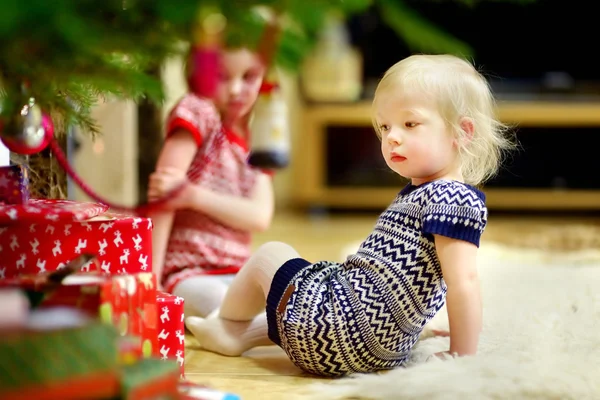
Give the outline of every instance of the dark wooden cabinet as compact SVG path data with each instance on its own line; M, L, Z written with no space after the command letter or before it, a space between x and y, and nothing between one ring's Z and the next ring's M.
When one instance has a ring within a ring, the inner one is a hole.
M524 209L549 210L600 209L600 176L598 172L598 149L595 144L600 136L600 102L499 101L498 114L501 120L514 126L521 146L506 162L500 174L484 186L490 209ZM384 163L379 148L379 142L371 126L370 101L357 103L305 105L301 120L300 136L294 154L296 189L294 198L299 206L363 209L384 208L406 182L390 171Z

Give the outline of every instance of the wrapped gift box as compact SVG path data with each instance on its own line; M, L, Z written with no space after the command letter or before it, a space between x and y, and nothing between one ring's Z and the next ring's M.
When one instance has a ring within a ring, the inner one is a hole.
M119 363L122 365L128 365L133 364L137 362L144 357L142 350L141 340L138 336L127 335L119 337L117 344L119 359Z
M157 358L138 359L125 365L119 363L117 355L119 337L114 327L95 322L76 310L67 308L36 309L32 314L37 316L30 319L28 323L9 331L0 329L0 398L5 400L35 399L40 400L101 399L144 400L151 399L180 400L179 381L179 367L174 360L165 362Z
M61 286L47 296L46 296L40 307L61 306L75 306L85 310L116 326L120 334L138 337L141 354L145 357L151 356L158 347L156 287L156 276L151 273L141 273L129 275L109 276L89 273L71 275L66 278Z
M142 342L142 356L149 357L157 352L158 346L158 328L157 293L157 277L152 273L140 273L132 275L136 280L135 294L132 298L130 314L136 316L130 319L129 334L137 336Z
M156 276L151 273L112 276L98 273L74 273L62 278L62 282L57 282L52 278L57 272L40 275L25 275L14 278L0 280L0 287L18 287L25 290L28 294L30 299L35 299L37 308L41 309L60 306L74 307L94 317L98 317L103 321L116 327L121 336L131 336L139 338L139 354L148 357L157 352L158 342L158 336L156 290ZM130 344L127 350L131 351Z
M150 358L122 367L121 384L121 400L145 400L150 399L173 400L179 400L180 396L178 387L179 381L179 368L174 361L164 362L160 359Z
M0 398L7 400L35 399L42 400L62 400L86 398L113 398L120 389L120 370L117 360L117 350L115 344L116 333L113 327L98 323L88 323L78 326L34 329L30 327L8 332L0 332ZM51 316L55 325L62 316L55 313Z
M22 165L0 166L0 203L9 204L23 204L29 202L29 184L28 171L26 167Z
M0 278L8 278L24 274L41 273L62 268L66 262L83 253L89 253L97 256L99 267L106 274L130 274L152 270L152 223L150 219L124 215L105 213L107 207L93 203L80 203L63 200L32 200L25 205L0 206L0 248L3 258L2 268L0 268Z
M184 299L180 297L167 293L158 291L156 296L158 317L158 342L156 355L159 356L164 360L175 360L179 365L182 379L184 376L185 335L184 314Z

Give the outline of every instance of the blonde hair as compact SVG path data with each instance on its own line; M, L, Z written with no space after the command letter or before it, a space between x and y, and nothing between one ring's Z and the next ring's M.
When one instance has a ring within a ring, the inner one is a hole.
M479 185L494 176L498 171L506 151L515 147L506 134L509 127L495 118L495 102L487 80L466 60L450 55L413 55L397 63L387 70L376 88L373 106L381 93L388 90L415 91L432 97L438 105L438 111L458 140L461 172L466 183L473 185ZM459 125L462 117L471 118L474 128L472 139L468 138L466 133ZM382 137L376 122L373 118L373 125L379 137Z

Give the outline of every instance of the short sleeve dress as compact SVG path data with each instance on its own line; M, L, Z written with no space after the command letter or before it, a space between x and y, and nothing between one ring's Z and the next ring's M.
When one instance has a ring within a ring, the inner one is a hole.
M243 197L251 196L258 175L265 172L248 165L249 146L245 140L223 126L218 112L213 103L192 93L187 93L172 109L166 121L166 134L167 138L174 132L183 129L193 134L197 147L197 152L187 172L188 179L192 182L219 193ZM251 233L227 226L205 214L191 210L177 210L175 215L171 233L168 241L162 282L165 290L171 293L179 282L192 276L208 274L219 274L236 273L243 265L249 257L251 249Z
M341 376L353 373L364 373L394 368L404 364L424 327L445 303L446 289L435 247L434 233L478 245L487 222L487 211L484 194L474 187L452 180L437 180L417 186L409 185L402 189L390 206L380 215L372 232L361 245L357 252L341 263L323 261L312 263L301 258L289 260L276 273L267 300L267 314L269 337L284 350L296 365L307 372L324 376Z

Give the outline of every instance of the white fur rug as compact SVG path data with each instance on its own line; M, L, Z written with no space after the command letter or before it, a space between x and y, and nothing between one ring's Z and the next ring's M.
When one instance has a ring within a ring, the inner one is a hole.
M548 263L547 253L523 253L491 244L483 244L480 253L479 267L484 305L484 327L477 356L445 360L427 359L432 353L449 349L449 338L424 337L416 346L408 367L381 374L363 375L331 381L309 387L308 399L423 399L432 400L475 399L479 400L492 399L600 399L600 260L589 257L555 258L561 262ZM430 324L430 328L444 328L448 326L445 307Z

